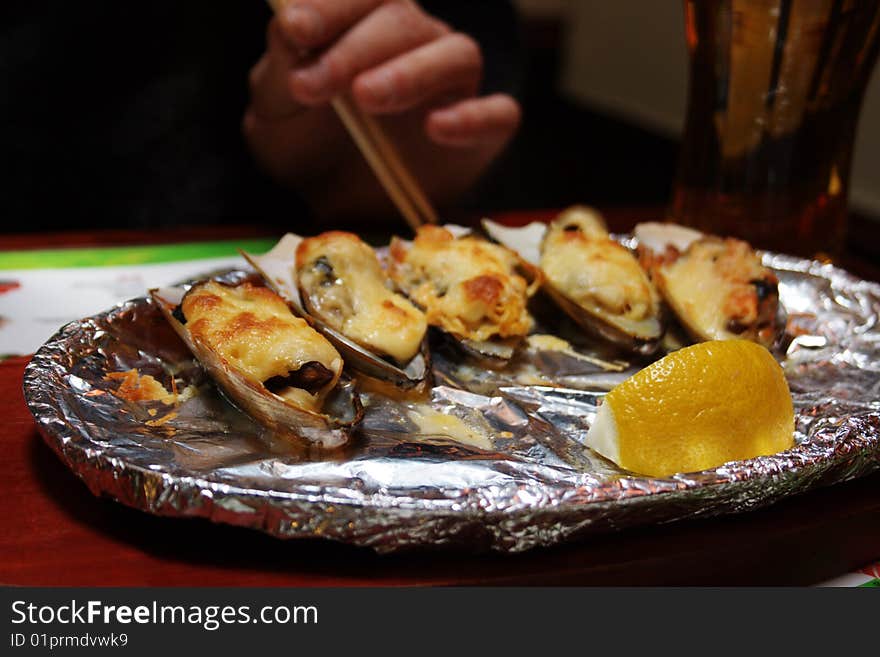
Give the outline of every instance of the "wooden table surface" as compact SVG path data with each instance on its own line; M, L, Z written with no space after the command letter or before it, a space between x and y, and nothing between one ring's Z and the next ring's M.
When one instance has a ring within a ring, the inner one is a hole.
M282 541L254 531L212 524L204 520L158 518L94 496L57 458L40 437L23 399L20 383L27 358L12 358L0 364L0 443L6 471L0 481L4 531L0 534L0 585L194 585L311 586L544 584L549 585L806 585L832 578L880 559L880 474L799 495L763 509L715 519L685 521L591 537L580 542L513 555L429 551L389 556L327 541ZM215 239L274 234L264 229L251 227L154 232L74 233L49 236L0 236L0 249L71 245L124 244ZM612 228L624 231L638 221L657 217L656 210L608 211ZM877 265L856 258L844 259L843 264L863 276L880 281ZM512 220L541 215L527 212Z

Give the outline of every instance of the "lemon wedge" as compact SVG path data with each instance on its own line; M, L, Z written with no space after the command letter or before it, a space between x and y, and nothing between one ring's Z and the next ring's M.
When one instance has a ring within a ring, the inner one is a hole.
M627 379L607 394L585 439L588 446L626 470L658 477L713 468L728 462L781 452L793 446L794 414L792 398L781 367L766 348L749 341L736 339L704 342L673 352Z

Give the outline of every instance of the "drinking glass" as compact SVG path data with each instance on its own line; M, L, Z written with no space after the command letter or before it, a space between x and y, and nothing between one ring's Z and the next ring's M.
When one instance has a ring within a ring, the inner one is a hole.
M669 210L669 219L710 233L742 237L757 247L810 256L838 254L845 238L850 167L861 103L880 47L880 0L685 0L686 39L690 58L688 106L678 169Z

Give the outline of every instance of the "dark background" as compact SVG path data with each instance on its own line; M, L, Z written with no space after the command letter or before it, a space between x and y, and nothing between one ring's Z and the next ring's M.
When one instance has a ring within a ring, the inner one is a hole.
M103 0L24 2L6 0L0 9L0 147L3 157L0 197L4 232L255 223L290 228L307 223L307 210L293 193L276 187L255 167L241 139L239 126L247 98L247 72L262 52L269 7L261 0L161 0L136 4ZM576 202L634 205L665 203L674 169L676 144L617 120L588 110L558 95L557 86L563 25L552 19L517 18L507 0L484 0L480 3L430 0L421 4L459 29L475 35L486 50L486 91L506 91L518 95L524 107L524 124L515 141L472 192L445 215L449 218L513 209L552 208Z
M524 112L523 126L508 150L461 206L474 212L511 209L556 208L575 203L586 203L599 206L633 206L665 204L668 200L675 171L678 149L678 141L660 136L619 118L595 111L560 93L559 86L565 25L557 19L520 15L520 30L523 47L523 78L519 96Z
M152 228L209 225L263 225L289 231L310 223L308 209L293 192L275 186L255 166L240 137L240 121L247 99L247 72L262 52L269 9L263 0L157 0L147 3L45 0L41 3L5 0L0 6L0 232L17 233L104 228ZM442 215L453 222L514 209L559 208L576 202L606 207L665 206L676 168L677 142L585 106L560 94L558 82L565 25L551 16L516 15L508 0L425 0L422 5L482 41L487 56L486 89L513 92L522 102L525 120L515 140L472 191ZM880 261L880 224L855 215L849 247L853 253ZM376 217L376 227L400 224L399 217Z

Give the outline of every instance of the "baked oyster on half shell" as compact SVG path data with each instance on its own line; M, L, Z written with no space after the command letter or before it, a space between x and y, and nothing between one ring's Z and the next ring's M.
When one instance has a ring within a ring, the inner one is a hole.
M209 280L194 284L187 292L179 288L157 289L149 291L153 301L196 358L231 401L279 436L303 438L311 444L328 450L346 445L362 415L360 400L349 382L341 378L343 359L332 345L300 318L293 315L284 300L267 288L246 282L231 285Z
M426 334L427 324L423 313L405 298L393 291L373 249L354 234L338 231L333 231L309 238L288 234L274 248L264 255L243 254L273 289L287 300L294 312L305 318L340 351L349 366L361 373L404 390L426 387L430 382L431 369Z
M529 298L536 291L540 276L526 274L523 269L529 267L513 251L468 232L458 232L446 227L426 225L419 228L412 243L396 238L391 241L389 257L389 273L395 284L418 306L424 309L428 324L439 329L466 354L492 365L503 366L514 354L534 326L534 320L527 308Z
M578 206L564 211L549 224L533 223L521 228L508 228L487 220L482 224L489 235L539 266L543 274L543 288L556 304L584 330L631 352L648 355L656 351L665 329L661 299L656 289L632 252L610 236L600 214L589 208Z
M771 349L777 344L784 333L786 317L779 300L778 279L747 242L737 239L702 235L689 242L684 249L669 243L660 251L646 249L642 259L664 299L692 339L698 341L740 338L755 342Z

